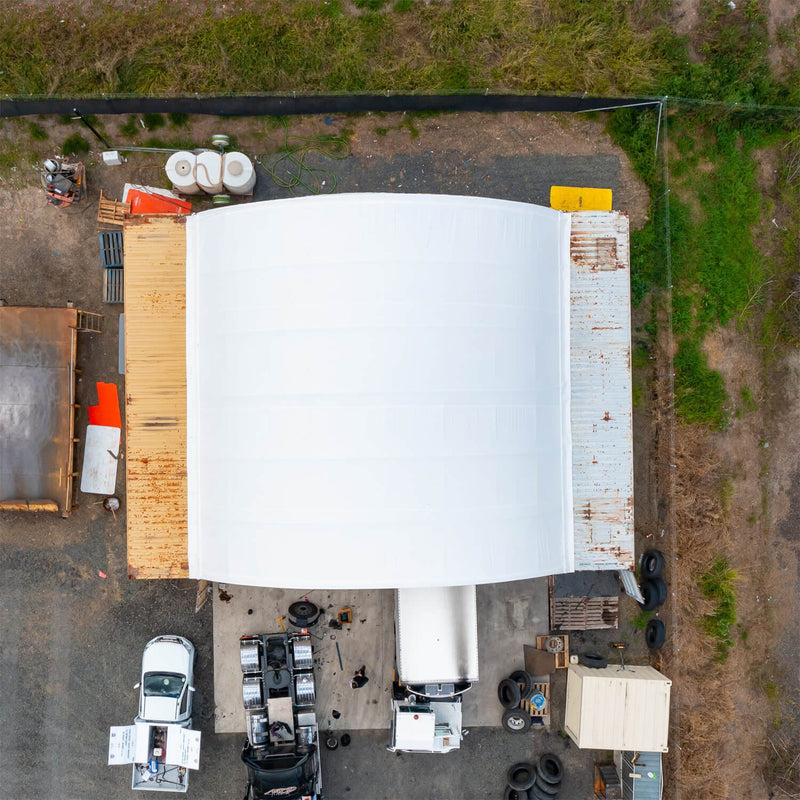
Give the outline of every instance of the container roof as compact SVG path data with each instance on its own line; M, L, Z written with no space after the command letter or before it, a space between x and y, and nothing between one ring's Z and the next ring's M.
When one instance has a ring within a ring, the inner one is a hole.
M189 563L191 576L249 585L363 588L445 586L512 580L568 571L573 567L572 443L570 429L570 215L527 204L450 196L349 194L256 203L204 212L187 220L187 342Z

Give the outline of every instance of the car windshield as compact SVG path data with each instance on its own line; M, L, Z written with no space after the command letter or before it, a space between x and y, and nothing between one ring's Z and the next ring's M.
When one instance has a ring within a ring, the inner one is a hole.
M146 673L143 682L143 690L145 696L156 696L176 698L180 696L186 678L182 675L171 673Z

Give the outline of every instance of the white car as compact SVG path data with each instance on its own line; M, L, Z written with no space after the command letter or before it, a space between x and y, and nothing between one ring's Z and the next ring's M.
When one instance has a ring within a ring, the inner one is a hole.
M139 713L135 723L164 723L188 726L192 710L192 696L195 690L193 684L193 668L195 656L195 649L191 642L181 636L166 635L153 638L145 647L142 660L141 681L134 686L140 690Z

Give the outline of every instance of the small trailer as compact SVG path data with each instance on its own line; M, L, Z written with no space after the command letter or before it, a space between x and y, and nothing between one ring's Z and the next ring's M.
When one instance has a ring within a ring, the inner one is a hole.
M469 586L397 590L395 616L396 640L396 670L393 684L391 740L388 750L395 752L444 753L460 748L462 735L462 696L478 678L478 654L476 588Z
M322 786L318 728L314 706L316 699L311 638L305 633L275 633L241 637L240 642L240 663L243 675L242 690L247 736L241 756L247 770L246 800L265 800L278 797L293 800L319 798Z
M186 793L188 789L189 769L199 769L199 760L201 732L190 729L187 722L183 725L146 722L137 722L129 726L112 726L110 731L108 765L133 764L131 788L137 790Z

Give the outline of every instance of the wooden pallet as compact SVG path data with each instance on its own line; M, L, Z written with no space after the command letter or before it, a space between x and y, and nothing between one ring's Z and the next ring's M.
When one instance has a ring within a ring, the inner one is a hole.
M555 657L555 665L556 669L564 669L568 667L569 663L569 636L564 634L558 634L564 642L564 650L553 654ZM540 650L546 651L546 643L551 635L537 635L536 640L536 647Z
M521 701L519 707L530 716L533 723L549 727L550 717L550 686L549 681L545 682L534 682L532 696L538 694L542 695L545 699L545 704L540 708L536 708L528 698Z
M97 221L105 225L122 227L126 214L130 214L130 204L116 201L105 197L101 188L98 210Z

